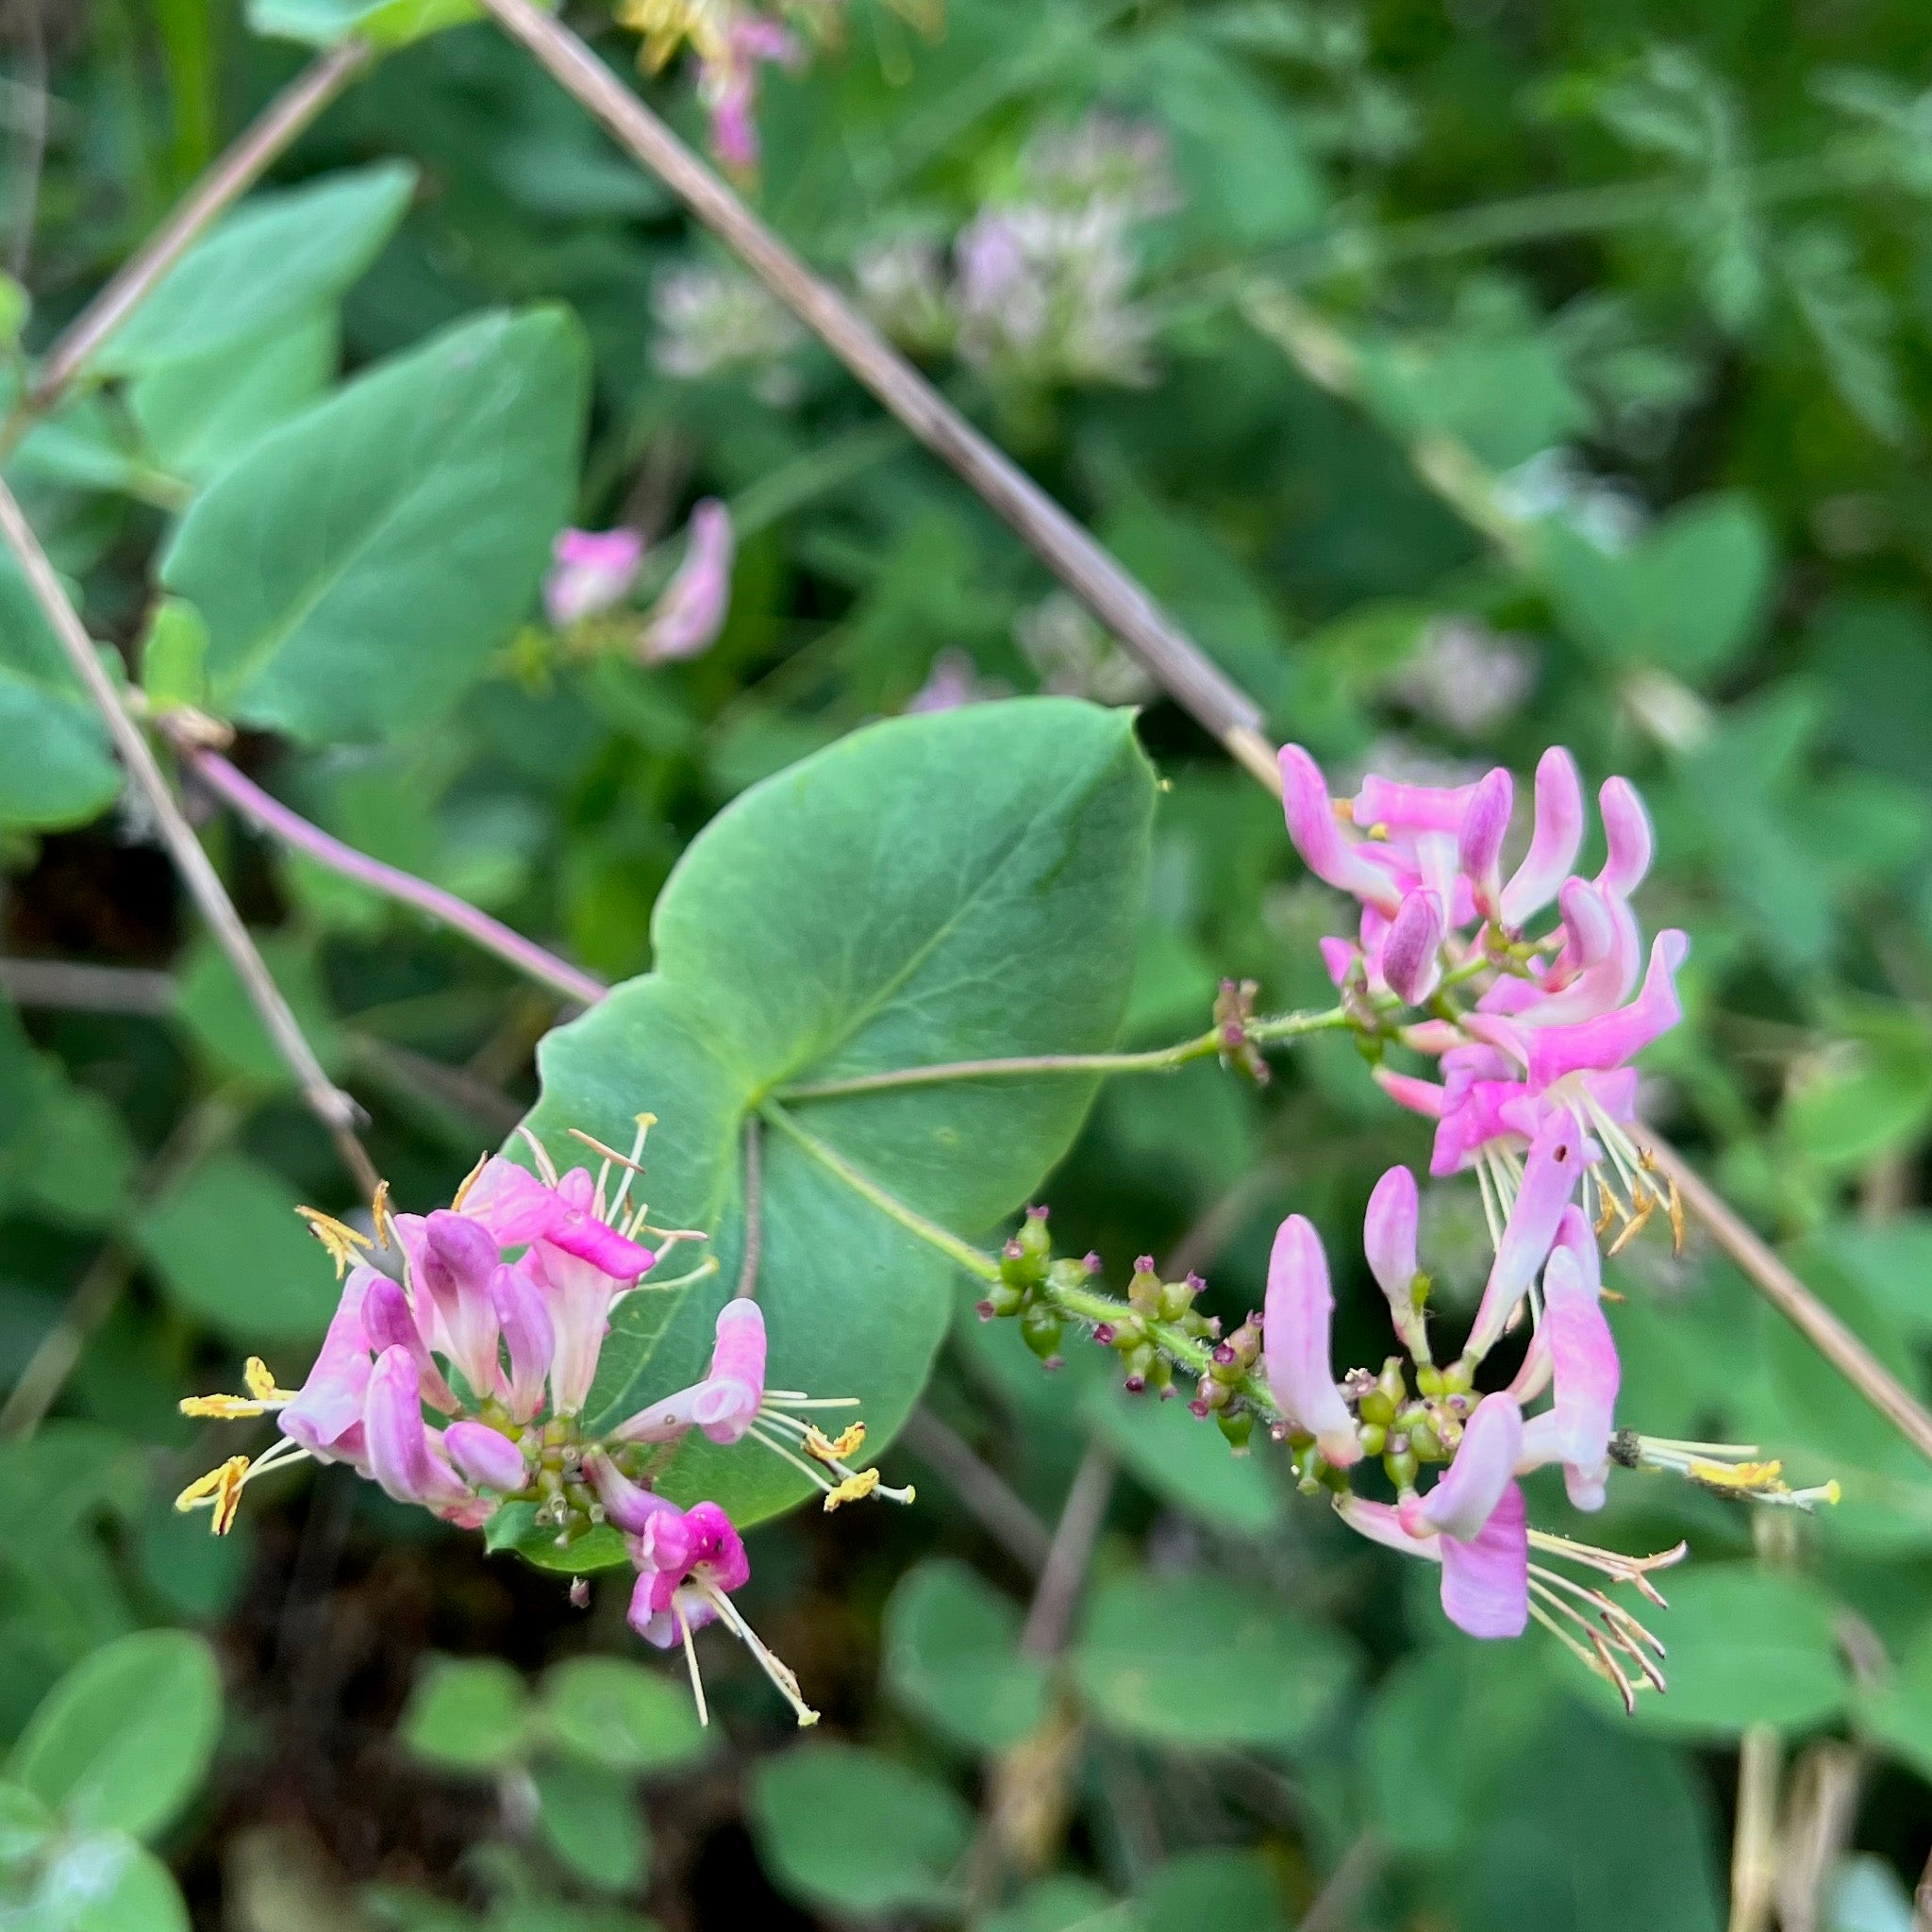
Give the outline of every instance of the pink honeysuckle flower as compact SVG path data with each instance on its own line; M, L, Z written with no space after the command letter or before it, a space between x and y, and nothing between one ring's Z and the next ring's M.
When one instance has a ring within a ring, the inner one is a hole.
M314 1363L302 1388L278 1409L277 1422L282 1434L319 1460L363 1461L363 1413L371 1369L371 1345L362 1316L369 1290L386 1278L375 1270L359 1264L349 1271L339 1305Z
M552 1221L541 1230L541 1239L550 1246L586 1261L623 1285L634 1284L656 1264L657 1255L608 1223L599 1205L597 1184L587 1168L575 1168L561 1176L552 1188L555 1205Z
M1520 931L1525 921L1549 903L1574 864L1584 834L1584 811L1581 784L1574 759L1562 747L1549 747L1539 761L1535 780L1535 825L1528 853L1503 890L1499 906L1500 921L1507 930Z
M1543 1276L1544 1305L1537 1338L1546 1350L1554 1390L1554 1407L1524 1424L1520 1471L1560 1463L1571 1502L1579 1509L1593 1510L1603 1507L1621 1370L1616 1348L1594 1285L1579 1265L1574 1248L1574 1239L1553 1248ZM1593 1271L1595 1250L1590 1241Z
M1653 856L1653 834L1649 815L1634 787L1623 777L1611 777L1599 791L1599 808L1605 829L1607 858L1595 881L1599 890L1627 902L1647 874Z
M368 1348L379 1354L391 1347L403 1347L417 1366L423 1400L448 1415L461 1407L435 1361L403 1285L384 1275L370 1285L364 1305L363 1320Z
M498 1327L490 1291L491 1279L499 1262L499 1247L492 1235L476 1220L449 1210L436 1210L426 1218L412 1276L419 1298L426 1290L442 1352L457 1365L477 1396L486 1397L502 1392ZM424 1312L419 1300L418 1322Z
M1641 989L1636 998L1624 1007L1565 1025L1523 1027L1529 1087L1537 1092L1577 1072L1607 1073L1619 1068L1682 1020L1682 1009L1674 980L1689 953L1689 940L1681 931L1667 929L1656 935Z
M1524 1419L1515 1400L1505 1392L1485 1395L1469 1419L1448 1469L1425 1495L1406 1494L1397 1506L1404 1525L1413 1536L1437 1531L1466 1543L1475 1538L1512 1482L1523 1455Z
M496 1429L477 1421L464 1419L450 1423L443 1431L442 1444L452 1463L474 1487L508 1494L523 1489L529 1480L529 1469L521 1447Z
M1380 974L1391 989L1407 1005L1422 1005L1441 982L1440 954L1446 928L1442 898L1435 890L1419 886L1405 896L1380 944Z
M1414 1176L1406 1166L1393 1166L1382 1175L1371 1196L1364 1218L1364 1250L1372 1273L1386 1296L1395 1330L1416 1363L1428 1364L1431 1358L1424 1320L1416 1301L1416 1286L1421 1277L1418 1260L1419 1195Z
M646 1641L665 1650L683 1643L701 1722L709 1721L691 1636L695 1631L715 1621L724 1621L751 1651L771 1681L791 1703L801 1728L817 1724L819 1715L804 1700L795 1676L761 1641L729 1599L749 1579L750 1566L741 1539L722 1507L703 1501L685 1513L672 1508L650 1513L641 1531L627 1540L627 1547L640 1573L627 1620Z
M1334 1304L1325 1257L1317 1231L1303 1216L1292 1215L1281 1224L1274 1242L1263 1315L1264 1367L1269 1387L1288 1424L1313 1436L1323 1456L1335 1467L1347 1467L1359 1459L1362 1453L1355 1420L1334 1378L1330 1357L1330 1332Z
M1585 1169L1599 1157L1595 1145L1566 1108L1551 1114L1531 1145L1518 1190L1497 1245L1494 1260L1465 1350L1464 1360L1474 1366L1492 1348L1549 1255L1564 1212L1581 1182Z
M556 1348L555 1329L542 1291L526 1267L500 1265L491 1275L491 1298L510 1364L507 1398L511 1419L521 1424L529 1423L541 1409Z
M481 1506L486 1516L490 1509L454 1470L440 1438L423 1421L420 1377L408 1350L396 1345L379 1354L371 1372L364 1420L371 1474L385 1492L399 1502L417 1504L448 1520L467 1522Z
M781 23L758 13L742 12L733 18L715 52L699 64L699 97L708 112L711 150L729 171L747 175L757 168L760 148L756 118L761 62L795 69L803 63L804 51L798 40Z
M713 1357L705 1378L655 1403L616 1425L609 1438L616 1442L668 1443L695 1428L719 1445L756 1441L808 1476L823 1493L827 1511L866 1495L910 1504L916 1491L884 1485L876 1469L856 1469L848 1462L864 1441L863 1424L854 1424L835 1439L828 1437L808 1418L810 1411L857 1406L848 1398L812 1398L801 1392L766 1389L767 1336L762 1309L747 1297L725 1302L716 1319Z
M654 664L688 659L701 655L718 639L728 608L736 539L729 512L723 501L708 497L694 507L690 521L685 556L648 614L638 639L636 654L641 663Z
M562 629L616 607L628 595L641 569L644 547L641 534L625 527L599 533L566 527L555 541L552 568L542 588L545 610L553 626Z
M556 1416L569 1418L580 1415L592 1386L614 1300L626 1284L580 1257L541 1240L533 1244L524 1262L533 1280L542 1288L553 1334L550 1379L551 1407Z
M1467 1541L1429 1529L1417 1536L1404 1527L1398 1507L1345 1493L1335 1500L1336 1512L1358 1534L1401 1554L1438 1563L1441 1569L1440 1594L1445 1615L1467 1634L1486 1641L1506 1640L1522 1635L1529 1616L1527 1522L1520 1486L1508 1482L1474 1538Z
M555 1189L527 1169L499 1155L485 1158L459 1190L452 1209L478 1222L502 1247L523 1246L547 1231L559 1220L560 1210ZM397 1224L421 1219L397 1215Z
M1475 1536L1464 1541L1445 1535L1440 1544L1442 1572L1441 1600L1445 1615L1468 1635L1487 1641L1508 1640L1523 1635L1529 1618L1529 1574L1526 1509L1521 1488L1513 1481L1507 1484Z
M1325 882L1392 917L1401 904L1402 887L1392 863L1379 848L1345 838L1337 818L1325 780L1312 758L1298 745L1286 745L1279 754L1287 827L1291 841L1309 870Z
M1459 829L1458 867L1471 883L1475 911L1485 918L1498 918L1502 891L1501 857L1513 808L1514 786L1509 772L1500 767L1491 770L1474 789Z

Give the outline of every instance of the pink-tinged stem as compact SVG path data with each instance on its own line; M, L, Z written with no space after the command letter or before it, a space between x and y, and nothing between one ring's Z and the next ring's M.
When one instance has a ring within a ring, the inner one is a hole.
M528 977L585 1006L597 1004L608 990L604 983L568 963L452 893L359 852L334 838L280 803L217 753L204 747L182 746L183 757L199 780L250 822L335 873L412 907L492 953Z

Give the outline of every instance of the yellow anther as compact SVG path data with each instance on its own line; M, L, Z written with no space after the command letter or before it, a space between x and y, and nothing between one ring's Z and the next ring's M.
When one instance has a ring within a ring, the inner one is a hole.
M338 1219L302 1205L294 1210L308 1224L310 1229L335 1261L338 1279L342 1278L350 1266L360 1259L359 1251L370 1251L375 1244L368 1238Z
M390 1207L390 1187L387 1180L379 1180L375 1188L372 1199L372 1222L378 1244L391 1249L396 1246L393 1229L393 1221Z
M881 1478L876 1467L857 1473L848 1477L825 1495L824 1505L824 1512L829 1513L844 1504L870 1496L879 1486Z
M482 1155L458 1187L452 1201L452 1211L460 1211L466 1198L487 1166L491 1157L487 1152Z
M1633 1191L1635 1211L1607 1251L1607 1257L1614 1257L1639 1235L1647 1224L1657 1205L1657 1197L1646 1191Z
M1674 1256L1680 1257L1684 1252L1686 1241L1686 1215L1680 1191L1676 1180L1672 1178L1669 1185L1668 1212L1672 1232Z
M233 1524L250 1467L250 1457L237 1455L195 1480L180 1492L175 1503L175 1509L184 1513L211 1503L213 1507L212 1533L219 1536L227 1534Z
M179 1412L184 1416L197 1419L236 1420L258 1417L266 1413L266 1403L258 1399L218 1393L182 1398L178 1404Z
M834 1465L850 1460L864 1444L866 1430L863 1422L853 1422L835 1439L826 1437L816 1425L808 1425L805 1437L805 1446L808 1454L821 1462Z
M252 1397L258 1402L268 1405L280 1406L295 1399L296 1392L279 1388L263 1359L258 1357L250 1357L244 1365L244 1382Z
M1781 1491L1787 1487L1781 1482L1782 1462L1774 1459L1726 1464L1699 1457L1690 1459L1686 1473L1700 1485L1721 1491L1747 1494Z

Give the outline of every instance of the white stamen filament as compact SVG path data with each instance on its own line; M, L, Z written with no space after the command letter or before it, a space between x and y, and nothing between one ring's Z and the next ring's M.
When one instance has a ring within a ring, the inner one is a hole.
M755 1656L767 1675L794 1709L801 1728L818 1724L820 1714L806 1703L794 1674L766 1646L724 1592L707 1579L693 1574L689 1587L696 1589L713 1607L721 1618Z
M708 1711L701 1675L695 1654L693 1635L688 1619L674 1591L672 1607L677 1621L696 1707L702 1727L708 1727Z

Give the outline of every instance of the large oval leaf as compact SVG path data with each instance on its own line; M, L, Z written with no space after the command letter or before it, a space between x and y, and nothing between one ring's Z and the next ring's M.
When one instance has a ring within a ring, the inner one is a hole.
M219 1672L207 1642L186 1632L157 1630L132 1634L100 1649L62 1678L37 1710L8 1762L8 1776L80 1827L115 1829L151 1838L175 1817L202 1782L219 1733L222 1706Z
M529 1124L561 1160L580 1152L570 1127L626 1145L635 1114L654 1112L647 1189L656 1221L708 1230L723 1274L681 1295L637 1293L620 1310L590 1410L592 1424L610 1422L703 1373L716 1307L730 1291L744 1250L745 1126L774 1095L796 1084L937 1062L1107 1047L1124 1010L1144 879L1154 786L1126 715L1060 699L1034 699L889 722L858 733L741 796L693 843L659 899L653 923L657 966L542 1044L543 1094ZM875 1446L896 1429L915 1399L948 1318L950 1264L788 1131L763 1126L760 1299L770 1321L774 1385L861 1397ZM1091 1079L1055 1076L956 1083L785 1105L792 1127L918 1214L965 1234L980 1233L1024 1202L1066 1150L1091 1097ZM691 1441L661 1486L683 1502L710 1495L742 1523L770 1515L809 1493L801 1476L752 1444L726 1451Z
M384 364L264 437L210 484L185 517L160 568L166 586L197 605L209 629L207 669L214 707L226 716L316 742L381 738L411 730L454 698L526 610L574 489L587 376L582 333L560 310L482 316Z

